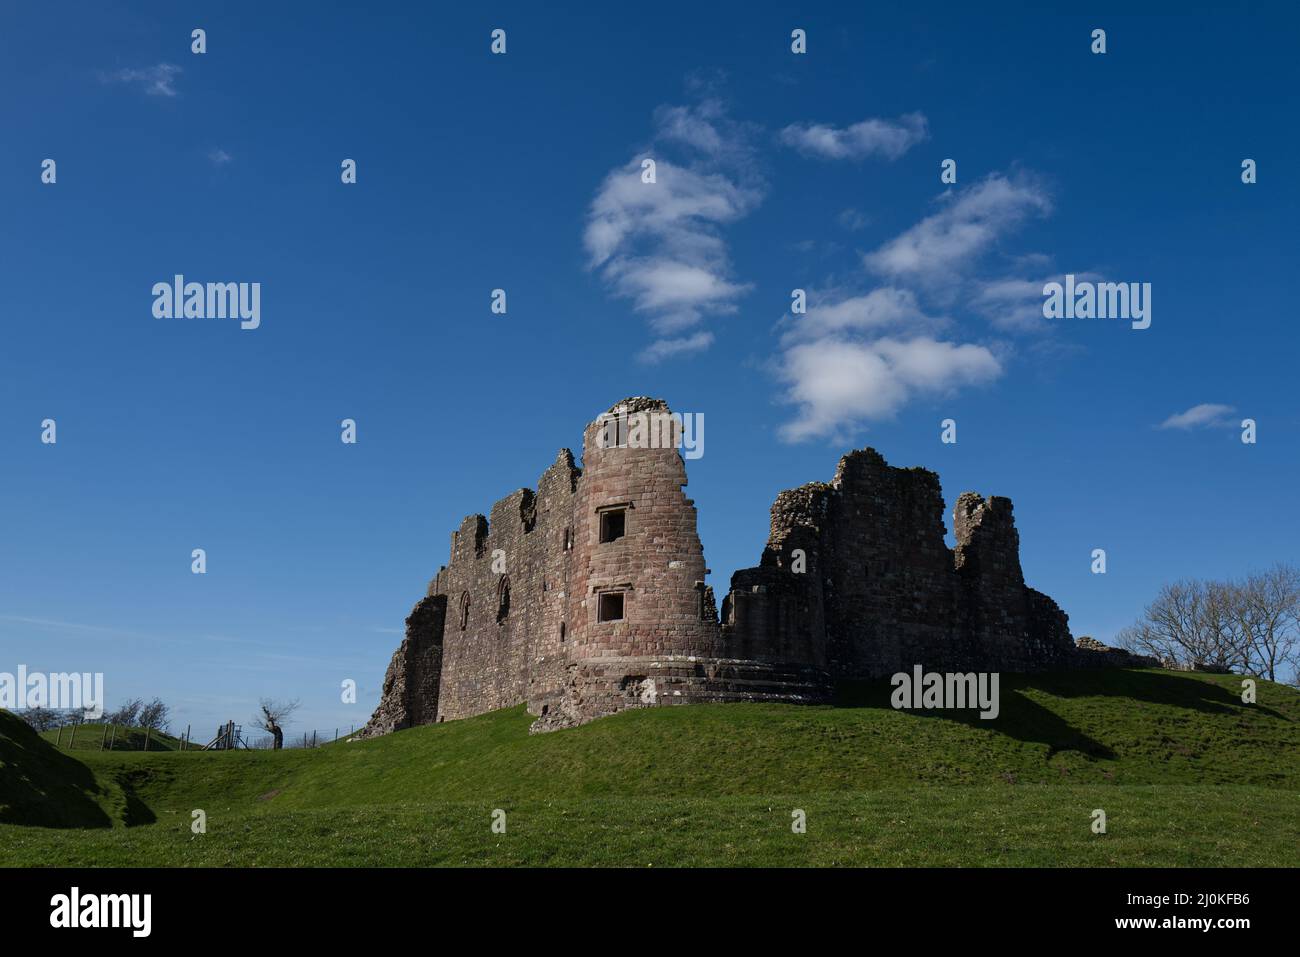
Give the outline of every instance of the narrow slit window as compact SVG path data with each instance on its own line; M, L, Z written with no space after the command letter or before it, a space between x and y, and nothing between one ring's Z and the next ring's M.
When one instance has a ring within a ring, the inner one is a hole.
M508 617L510 606L510 585L509 578L503 576L498 585L498 600L497 621L502 622Z

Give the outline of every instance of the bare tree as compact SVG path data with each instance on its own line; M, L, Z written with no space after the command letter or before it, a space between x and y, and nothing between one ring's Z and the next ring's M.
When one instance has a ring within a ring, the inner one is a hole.
M1195 664L1211 664L1219 667L1249 671L1250 642L1248 622L1243 614L1245 604L1243 587L1238 583L1233 581L1204 583L1205 598L1202 610L1201 629L1205 636L1205 645L1214 651L1204 658L1196 660Z
M1280 563L1265 571L1251 574L1240 586L1236 612L1240 629L1244 637L1244 647L1247 670L1276 682L1279 669L1287 665L1300 667L1300 568Z
M107 723L129 728L136 726L139 719L140 713L145 706L143 700L138 699L129 699L121 704L118 709L105 715L103 720Z
M65 716L57 710L41 707L36 707L17 712L17 715L37 732L52 730L61 726L65 720Z
M1130 650L1155 656L1165 663L1195 668L1212 667L1238 670L1278 681L1279 670L1287 665L1300 667L1300 569L1280 563L1265 572L1252 573L1243 581L1181 581L1164 586L1136 624L1120 633L1120 644Z
M1163 662L1193 666L1229 666L1238 655L1213 622L1221 616L1222 595L1215 592L1203 581L1185 580L1163 586L1155 599L1144 611L1143 615L1135 625L1121 632L1119 638L1121 646L1138 653L1154 656Z
M138 719L140 726L166 732L170 723L170 707L156 696L151 702L141 708Z
M298 700L282 702L267 698L263 698L260 702L260 714L254 717L252 721L253 726L266 731L272 735L274 740L273 748L277 750L282 749L284 737L283 726L298 708L300 704Z

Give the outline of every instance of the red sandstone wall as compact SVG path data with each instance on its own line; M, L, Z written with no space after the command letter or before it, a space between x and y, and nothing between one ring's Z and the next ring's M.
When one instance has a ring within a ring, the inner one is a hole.
M459 718L558 694L562 673L560 630L568 588L568 554L564 548L565 531L571 526L576 483L579 474L567 449L539 480L537 493L524 488L494 504L489 519L470 515L453 536L451 558L430 586L430 593L447 595L438 720ZM501 589L508 580L509 609L501 615ZM494 551L503 552L504 572L494 569ZM468 619L462 612L466 596L469 602Z
M601 447L606 426L598 418L584 432L583 470L574 507L574 547L572 553L572 587L568 601L569 630L573 637L569 655L575 661L621 656L718 655L721 648L718 624L706 605L702 613L701 586L705 578L705 561L697 530L695 505L681 491L687 480L684 464L676 448ZM599 509L617 504L626 504L625 535L616 542L601 543ZM624 591L624 621L598 622L598 595L605 590ZM610 412L667 411L666 404L644 399L641 404L615 406Z

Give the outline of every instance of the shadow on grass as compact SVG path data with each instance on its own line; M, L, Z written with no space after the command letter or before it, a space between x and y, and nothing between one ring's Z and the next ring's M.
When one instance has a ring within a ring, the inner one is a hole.
M1020 688L1026 686L1017 679L1034 676L1001 675L999 679L999 709L997 718L981 719L978 709L901 709L916 717L946 720L973 728L998 733L1023 742L1046 745L1050 756L1061 751L1075 751L1099 760L1113 760L1117 757L1110 748L1079 730L1053 712L1020 693ZM836 707L879 708L892 709L891 698L893 686L887 679L867 682L842 682L837 685L834 703Z
M1243 708L1283 721L1295 720L1274 709L1257 704L1243 705L1239 694L1220 684L1189 675L1151 670L1102 669L1085 671L1038 674L1000 674L1000 713L996 719L981 719L977 710L906 709L918 717L937 718L1005 734L1018 740L1048 746L1049 756L1062 751L1075 751L1097 759L1112 760L1116 757L1111 750L1023 693L1035 690L1061 698L1097 697L1122 698L1140 702L1191 709L1207 714L1226 716L1240 713ZM837 684L834 705L841 707L891 708L892 683L883 680L843 682Z
M122 812L122 822L128 827L151 824L156 822L157 816L153 811L137 794L137 784L147 779L150 771L139 769L134 769L116 774L115 781L124 796L124 804Z
M99 828L111 826L112 820L94 798L102 791L89 767L45 741L24 722L6 712L0 713L0 822L13 824L62 828Z
M1036 675L1003 675L1003 687L1032 688L1063 698L1098 696L1131 698L1138 701L1192 709L1203 713L1226 716L1239 713L1244 709L1290 723L1293 718L1258 703L1246 705L1241 701L1239 681L1245 676L1226 676L1237 682L1237 691L1190 673L1149 670L1098 669L1093 671L1055 673Z

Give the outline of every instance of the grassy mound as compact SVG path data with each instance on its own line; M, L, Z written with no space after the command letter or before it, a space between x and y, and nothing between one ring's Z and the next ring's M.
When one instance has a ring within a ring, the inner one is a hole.
M329 748L279 752L81 753L81 774L108 794L119 793L137 803L100 830L72 832L0 826L0 864L358 864L1037 864L1290 865L1300 844L1300 691L1261 681L1258 704L1242 704L1238 678L1141 670L1002 677L1000 717L986 722L970 712L900 712L889 708L886 682L846 688L841 706L726 705L634 710L567 731L531 736L523 707ZM1108 833L1093 835L1090 824L1097 808L1107 812ZM195 809L206 814L208 833L195 836L190 827ZM790 829L796 809L807 815L807 834ZM506 834L489 827L496 809L506 812Z
M87 766L46 741L24 722L9 712L0 710L0 823L32 825L49 828L103 828L115 823L138 823L153 820L151 813L134 797L129 788L123 788L112 776L101 777Z
M149 751L171 751L180 750L180 740L174 736L155 730L100 723L86 723L76 727L40 732L42 738L64 750L87 751L98 751L111 745L113 751L144 751L147 745Z

